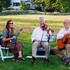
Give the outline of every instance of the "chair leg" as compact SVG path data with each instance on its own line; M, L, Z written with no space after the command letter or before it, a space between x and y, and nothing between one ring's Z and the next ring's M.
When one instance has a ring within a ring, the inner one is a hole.
M2 61L4 61L3 52L2 53L2 48L0 46L0 52Z
M6 56L10 55L9 54L9 49L7 49L7 53Z
M1 44L0 46L0 53L1 57L0 57L2 60L3 61L8 58L13 58L15 56L9 55L9 49L7 48L1 47ZM6 50L7 50L5 57L3 54L3 49Z

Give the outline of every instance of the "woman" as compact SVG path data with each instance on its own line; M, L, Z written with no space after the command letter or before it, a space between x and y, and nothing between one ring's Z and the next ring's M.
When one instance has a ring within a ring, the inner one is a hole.
M22 56L22 46L23 46L21 42L17 42L16 40L16 37L14 33L14 25L12 20L9 20L9 22L8 20L5 28L3 32L2 45L4 47L8 47L10 50L14 55L14 59L17 60L24 60L24 58ZM16 41L16 43L11 42L14 40Z

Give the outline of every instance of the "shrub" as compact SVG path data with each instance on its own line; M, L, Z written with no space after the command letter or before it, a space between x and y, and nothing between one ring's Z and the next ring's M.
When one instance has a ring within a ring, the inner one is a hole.
M21 3L20 9L23 10L28 10L29 8L30 7L26 4L22 2Z
M0 3L0 13L2 10L2 5Z

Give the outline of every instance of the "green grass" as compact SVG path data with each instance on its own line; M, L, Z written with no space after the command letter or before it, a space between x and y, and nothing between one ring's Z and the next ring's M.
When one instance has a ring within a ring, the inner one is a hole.
M18 40L21 40L24 46L23 50L24 48L24 54L25 58L27 55L31 55L32 48L31 37L32 32L35 27L39 25L38 22L38 20L39 16L42 16L46 18L46 24L48 24L51 28L55 29L54 30L56 34L60 28L63 27L63 23L62 25L63 20L67 18L68 17L70 17L70 16L56 16L43 15L9 15L5 16L0 16L0 32L1 34L5 26L6 21L9 19L10 19L14 20L15 28L18 29L19 27L23 27L24 28L23 32L19 35ZM15 62L10 59L7 59L3 62L0 58L0 70L69 70L67 65L66 67L59 57L52 55L51 54L49 58L51 62L52 63L46 64L44 61L44 59L37 59L37 63L34 67L31 62L32 62L32 59L27 59L24 61L19 62ZM55 41L51 43L51 47L55 47L56 46L56 42Z

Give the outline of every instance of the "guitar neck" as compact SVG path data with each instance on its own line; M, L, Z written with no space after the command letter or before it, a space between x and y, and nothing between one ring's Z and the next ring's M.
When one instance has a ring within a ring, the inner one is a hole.
M16 36L18 36L23 30L23 28L20 28L18 32L17 31Z
M19 35L19 31L16 35L17 37Z

